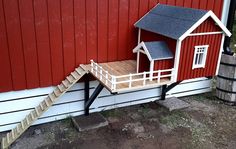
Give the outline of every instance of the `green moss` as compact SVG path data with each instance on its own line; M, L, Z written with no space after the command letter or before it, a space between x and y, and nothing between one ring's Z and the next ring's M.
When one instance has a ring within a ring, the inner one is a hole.
M195 148L201 148L208 139L208 141L211 139L209 139L212 135L212 134L209 128L205 125L193 119L186 113L179 111L177 111L170 114L171 115L163 116L159 119L161 123L166 125L172 129L174 129L180 127L184 127L190 129L192 137L192 142L191 146Z
M102 111L101 114L105 117L121 117L122 115L122 110L114 109L115 110Z

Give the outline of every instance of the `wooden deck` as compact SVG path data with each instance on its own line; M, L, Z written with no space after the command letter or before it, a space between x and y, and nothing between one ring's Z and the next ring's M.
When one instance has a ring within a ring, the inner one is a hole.
M125 92L133 90L139 90L149 88L157 87L161 85L173 83L170 81L170 77L162 78L157 81L157 79L153 79L151 82L149 79L143 80L143 75L135 75L136 74L136 61L134 60L126 60L124 61L119 61L104 63L99 63L99 68L98 66L97 71L93 70L92 69L91 64L85 65L84 66L85 70L86 69L99 81L112 93L116 93ZM111 76L115 76L118 83L115 88L112 85L106 78L106 77L111 80L112 80ZM130 76L130 74L135 74L131 77L133 78L131 79L136 80L131 83L129 82ZM103 70L107 71L108 75L104 74L105 73L101 71L100 72L101 66ZM119 76L123 76L124 77L119 77Z

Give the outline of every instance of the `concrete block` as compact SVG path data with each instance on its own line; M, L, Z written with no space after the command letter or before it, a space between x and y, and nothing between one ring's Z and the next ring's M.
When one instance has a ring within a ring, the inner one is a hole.
M175 97L170 97L172 98L168 98L165 100L158 100L157 103L162 106L166 108L170 111L177 110L189 107L191 105L186 102L179 99Z
M99 113L93 113L87 116L83 116L85 115L81 116L74 117L73 116L72 121L74 125L78 131L87 131L89 130L98 128L103 127L108 125L108 121Z

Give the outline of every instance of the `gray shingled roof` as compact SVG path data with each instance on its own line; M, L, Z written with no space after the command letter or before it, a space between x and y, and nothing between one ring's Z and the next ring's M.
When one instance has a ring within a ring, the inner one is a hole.
M144 30L145 30L163 35L174 39L178 39L188 30L200 19L205 15L208 11L196 9L188 8L173 6L159 4L155 7L142 18L137 22L136 21L135 26Z
M173 55L167 44L163 41L156 41L154 42L144 42L145 45L150 55L153 60L158 60L169 59L173 58Z

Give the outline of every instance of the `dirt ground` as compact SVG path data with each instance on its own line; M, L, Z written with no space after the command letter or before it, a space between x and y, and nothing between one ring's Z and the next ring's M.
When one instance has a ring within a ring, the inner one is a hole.
M181 98L179 98L191 104L190 108L171 112L155 103L151 103L101 112L109 121L109 125L105 127L84 132L78 132L72 125L70 118L60 121L32 127L24 133L25 134L12 145L12 149L84 149L165 149L193 149L191 148L212 149L216 148L223 149L236 149L236 106L231 106L224 104L212 96L212 92L207 94ZM0 137L4 135L3 132Z

